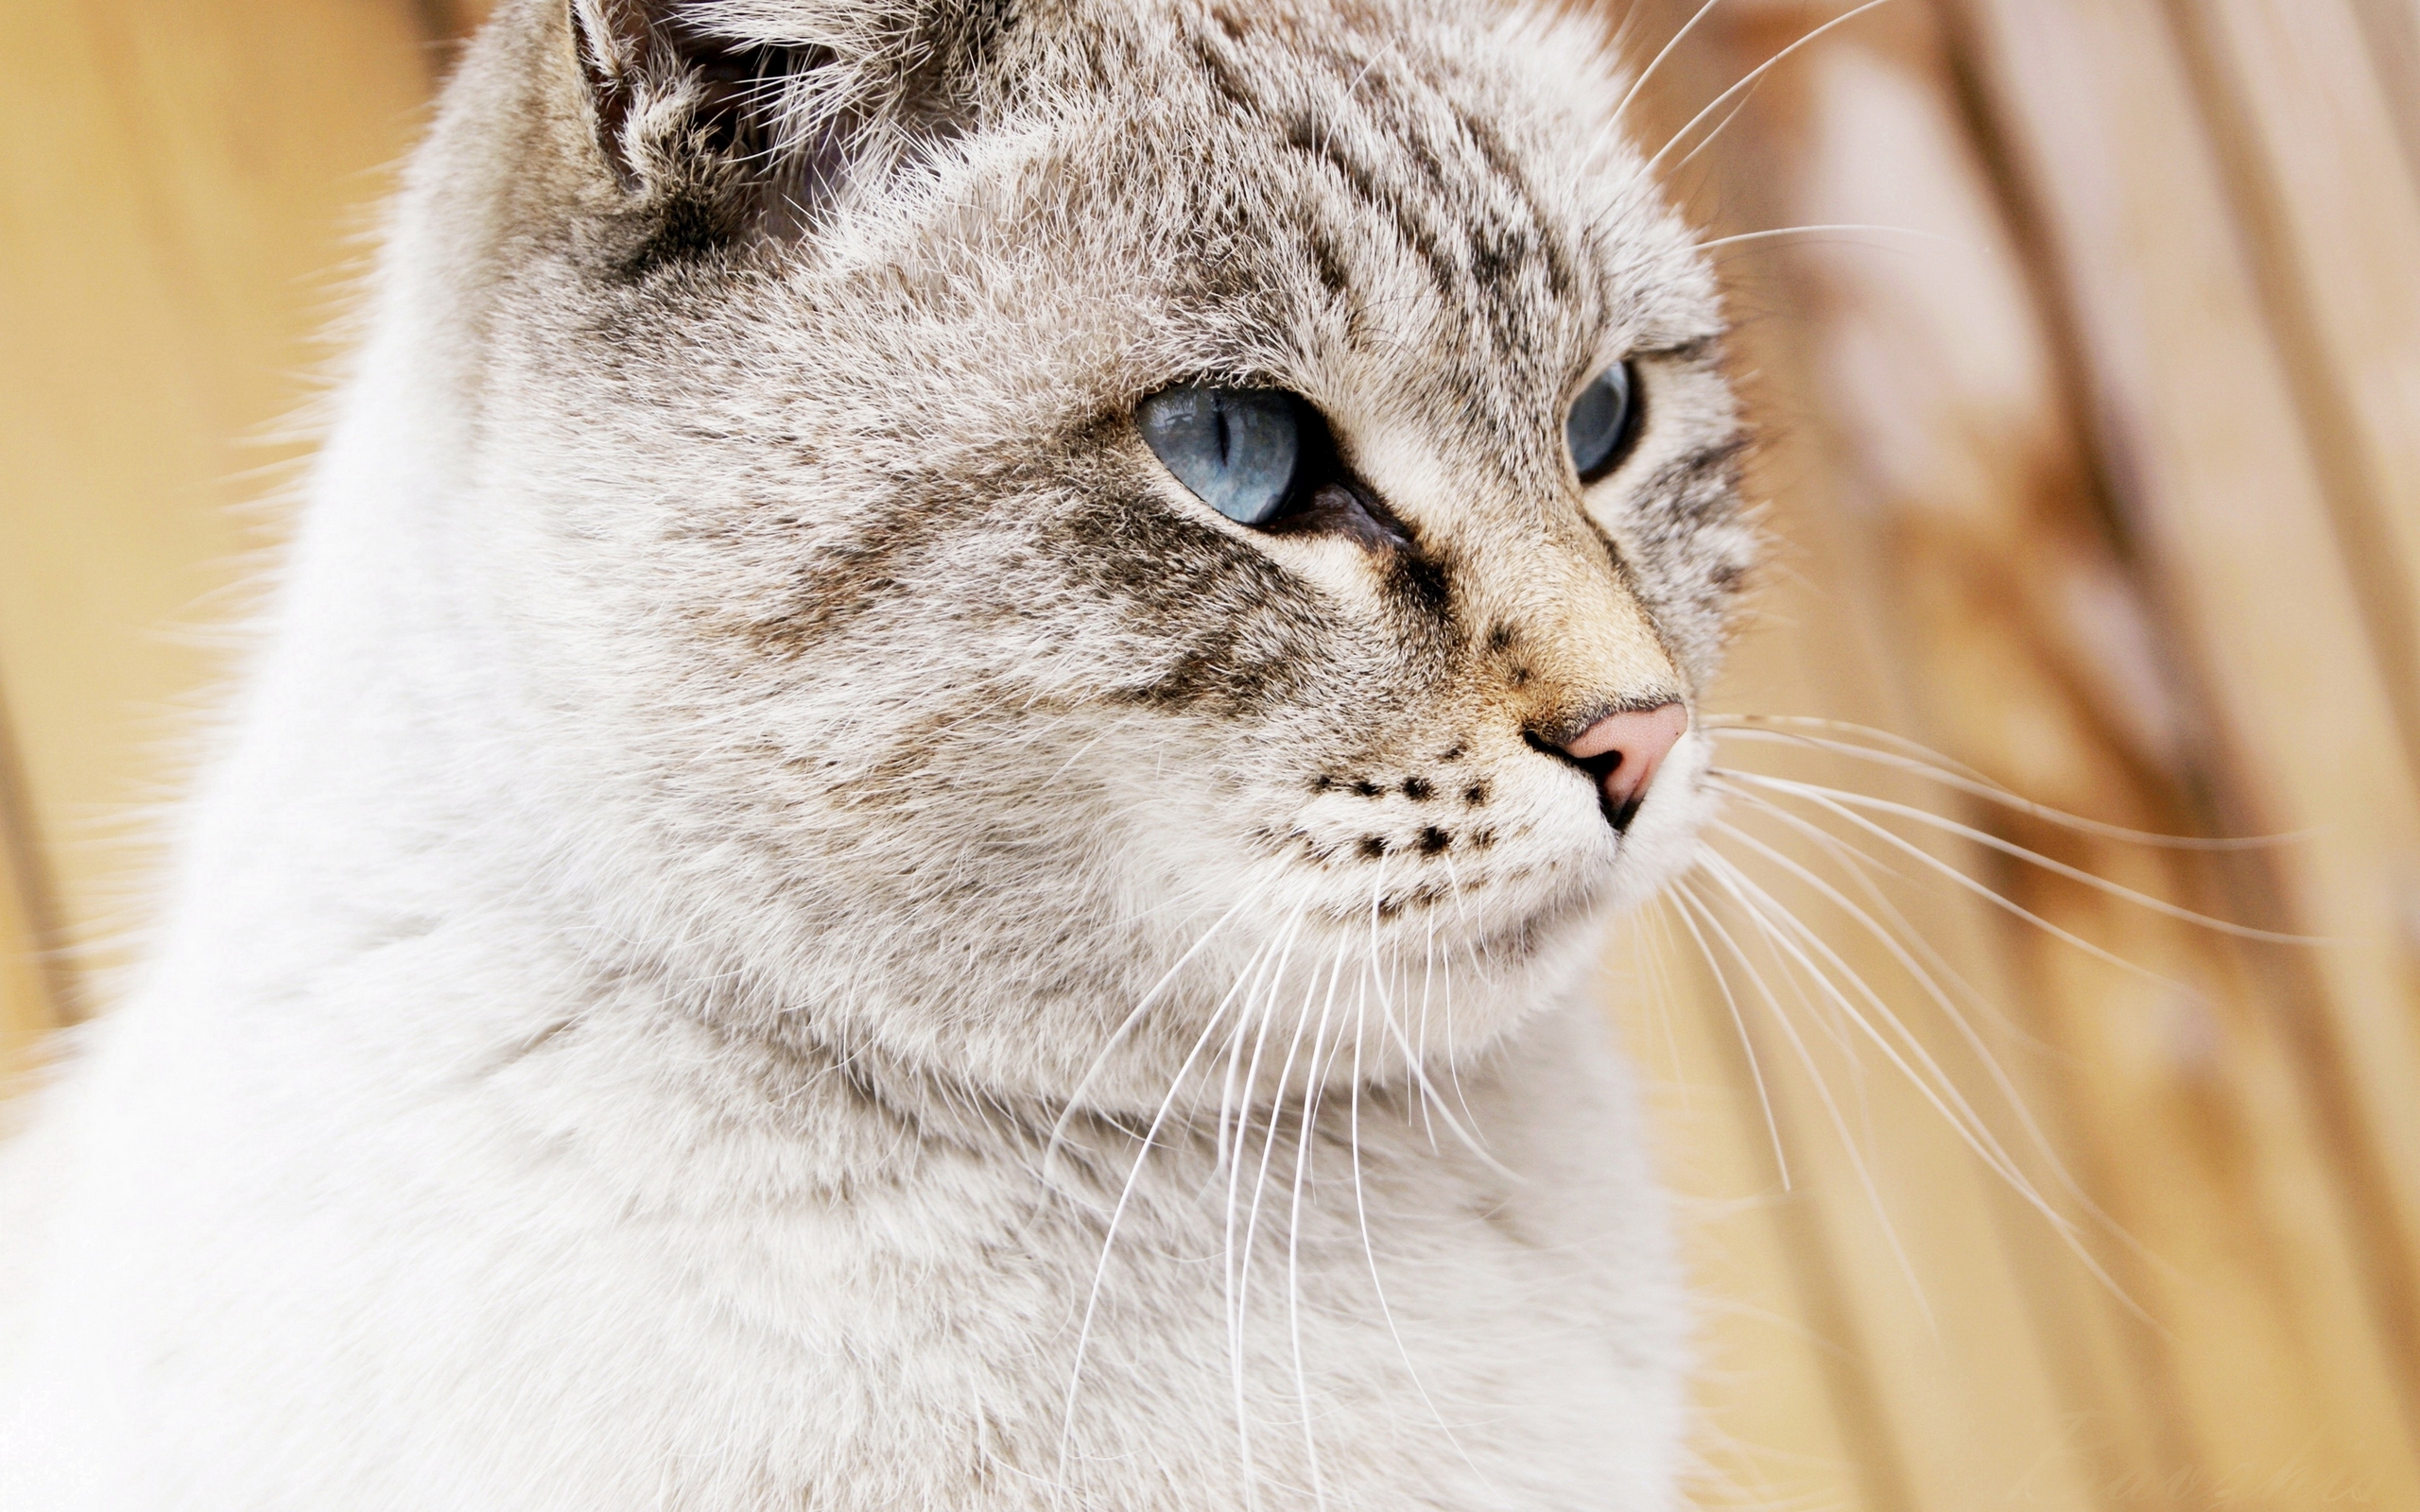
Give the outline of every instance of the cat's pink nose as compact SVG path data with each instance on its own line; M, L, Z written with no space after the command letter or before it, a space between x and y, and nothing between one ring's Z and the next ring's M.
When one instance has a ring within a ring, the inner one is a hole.
M1617 829L1626 828L1660 765L1689 726L1685 706L1675 700L1650 709L1619 712L1597 720L1564 747L1566 753L1599 780L1605 811Z

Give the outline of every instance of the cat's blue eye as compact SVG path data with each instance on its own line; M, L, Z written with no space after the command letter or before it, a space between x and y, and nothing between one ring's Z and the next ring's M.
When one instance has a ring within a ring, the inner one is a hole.
M1566 440L1575 470L1582 483L1592 483L1610 472L1626 455L1636 430L1633 375L1628 363L1618 363L1599 373L1574 401L1566 420Z
M1181 483L1221 514L1247 525L1264 524L1276 516L1289 497L1304 445L1296 398L1281 390L1179 386L1145 398L1137 409L1138 427L1153 452Z

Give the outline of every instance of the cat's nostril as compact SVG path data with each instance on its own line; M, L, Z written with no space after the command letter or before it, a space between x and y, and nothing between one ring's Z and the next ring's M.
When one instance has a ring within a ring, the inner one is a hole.
M1606 816L1617 831L1627 830L1659 766L1689 727L1685 705L1675 700L1644 710L1620 711L1597 720L1561 747L1564 754L1597 780Z

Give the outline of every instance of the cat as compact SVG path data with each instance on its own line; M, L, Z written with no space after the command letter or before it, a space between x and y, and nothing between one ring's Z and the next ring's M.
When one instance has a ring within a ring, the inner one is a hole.
M1685 1473L1689 1312L1627 1077L1590 997L1609 919L1686 868L1711 801L1695 708L1754 551L1714 279L1622 134L1623 73L1599 17L1426 0L509 0L466 54L405 178L354 358L222 751L187 812L163 928L136 990L74 1044L0 1173L0 1503L14 1510L423 1508L1651 1509L1675 1505Z

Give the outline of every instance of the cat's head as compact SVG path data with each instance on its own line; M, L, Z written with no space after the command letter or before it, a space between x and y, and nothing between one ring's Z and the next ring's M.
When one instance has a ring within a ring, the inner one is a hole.
M566 816L548 842L547 874L595 916L599 951L817 1036L1018 1091L1154 1100L1190 1051L1222 1062L1241 1036L1378 1072L1410 1054L1475 1053L1586 968L1604 915L1685 866L1702 809L1703 738L1682 735L1639 803L1566 748L1621 710L1673 727L1707 680L1752 541L1736 499L1737 420L1713 352L1721 325L1707 267L1621 139L1601 29L1478 4L1208 0L517 0L469 61L421 171L410 231L445 267L475 357L464 495L449 514L464 591L499 624L544 800ZM1671 730L1626 746L1633 777Z

